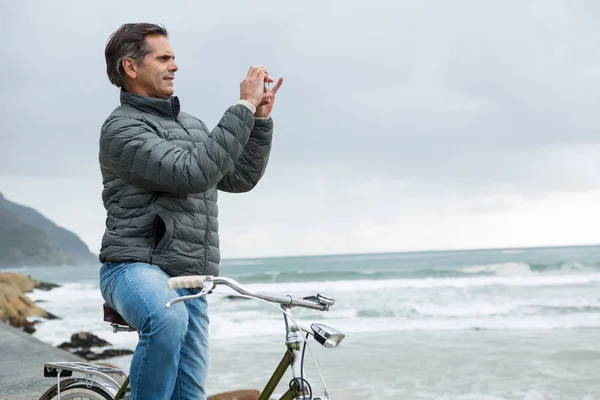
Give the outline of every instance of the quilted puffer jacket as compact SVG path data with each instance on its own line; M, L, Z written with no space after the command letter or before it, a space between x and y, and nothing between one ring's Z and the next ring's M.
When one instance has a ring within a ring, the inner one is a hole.
M120 104L103 123L99 143L99 160L103 183L103 203L107 212L106 225L99 257L101 262L141 261L156 265L172 276L200 274L218 275L220 258L217 202L218 190L229 192L245 192L251 190L263 176L271 149L273 126L272 119L256 119L248 108L239 104L229 107L217 125L212 131L199 119L180 111L180 101L174 96L165 100L121 92Z

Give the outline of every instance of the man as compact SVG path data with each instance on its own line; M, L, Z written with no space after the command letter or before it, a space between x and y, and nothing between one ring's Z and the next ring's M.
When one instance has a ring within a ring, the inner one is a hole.
M130 366L131 400L204 399L208 357L208 319L206 298L179 303L165 310L164 303L187 292L183 290L169 291L166 280L172 276L201 274L218 275L220 258L217 213L217 191L246 192L254 188L263 175L269 158L273 128L271 113L277 91L283 82L281 77L271 91L265 85L274 81L263 67L251 67L240 85L240 100L228 108L217 125L211 132L201 120L181 111L179 99L174 96L174 74L178 69L165 27L150 24L124 24L110 36L105 52L109 81L121 89L120 104L105 121L101 129L99 159L103 182L103 202L107 211L106 228L100 252L100 286L103 298L132 326L141 332Z

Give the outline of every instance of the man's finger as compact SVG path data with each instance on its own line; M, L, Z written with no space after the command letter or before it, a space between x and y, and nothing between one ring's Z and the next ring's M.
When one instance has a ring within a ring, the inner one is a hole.
M256 68L255 66L257 75L254 76L259 77L260 77L260 74L263 73L268 75L268 72L265 67L261 66L257 66Z
M280 87L283 82L283 78L281 77L280 77L276 85L273 87L272 92L275 93L279 90Z
M264 67L251 66L248 73L248 77L253 78L257 78L261 75L260 74L264 69Z

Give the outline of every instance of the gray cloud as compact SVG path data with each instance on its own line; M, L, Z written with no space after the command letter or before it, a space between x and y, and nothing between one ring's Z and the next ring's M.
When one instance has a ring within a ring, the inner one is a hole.
M599 7L592 2L459 2L433 2L305 3L293 6L270 2L226 6L219 3L198 5L191 3L169 7L160 2L128 3L115 12L109 3L92 6L75 2L9 4L9 23L2 27L16 61L2 66L3 110L6 120L0 164L1 174L60 175L86 174L95 169L98 127L117 101L117 91L106 82L103 47L108 35L122 22L144 19L166 23L181 67L176 87L186 109L214 125L226 107L237 99L238 83L250 63L265 63L273 73L287 78L277 106L276 162L319 163L337 162L402 178L436 177L460 180L465 159L478 159L480 155L532 150L542 146L597 143L595 111L600 105L600 45L600 29L593 22ZM477 167L498 176L484 164Z
M326 214L344 218L368 202L369 190L386 199L386 204L370 211L369 218L382 222L401 198L403 208L440 207L439 197L467 199L451 211L479 212L512 208L521 201L540 199L553 193L596 189L600 183L600 139L596 115L600 105L600 3L592 1L452 1L398 2L308 1L289 3L270 1L236 2L182 2L170 4L154 1L90 3L64 0L56 2L4 2L0 27L9 61L0 64L1 112L0 178L56 179L97 182L86 187L85 199L100 198L88 192L102 188L96 159L100 124L118 103L118 90L106 78L103 51L108 35L122 23L136 21L165 23L181 69L176 75L176 88L184 109L214 126L226 108L238 99L239 83L250 64L265 64L273 75L286 78L275 108L276 134L269 170L258 189L243 200L258 207L268 201L280 202L282 214L272 215L273 221L283 221L286 201L299 207L309 199L301 193L321 193L323 198L313 204ZM230 210L223 223L259 223ZM340 193L359 199L339 208ZM231 197L225 196L224 207L235 208ZM390 192L373 185L374 181L391 187Z

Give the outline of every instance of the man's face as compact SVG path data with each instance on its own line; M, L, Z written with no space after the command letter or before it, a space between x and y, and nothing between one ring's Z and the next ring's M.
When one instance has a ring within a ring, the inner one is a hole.
M167 38L161 35L148 35L146 40L150 49L150 51L141 62L135 64L135 73L130 82L131 91L143 95L159 98L166 99L174 94L174 74L178 67L174 60L175 57Z

